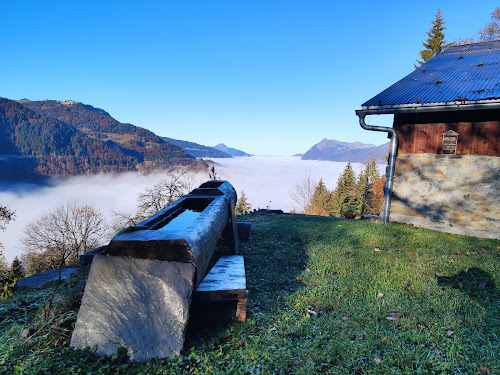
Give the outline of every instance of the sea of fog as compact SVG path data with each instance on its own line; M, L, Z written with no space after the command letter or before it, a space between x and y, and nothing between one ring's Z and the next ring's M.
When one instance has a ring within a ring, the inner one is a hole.
M157 173L146 176L136 173L126 173L118 175L79 176L53 182L50 186L41 187L27 184L0 184L0 205L6 205L11 209L16 211L16 218L6 226L6 230L0 233L0 241L4 246L4 253L9 263L23 252L19 240L26 225L39 217L71 199L75 198L82 202L89 203L100 210L110 223L113 211L132 212L136 207L138 194L162 179L164 175ZM229 181L235 188L239 196L243 190L252 208L263 208L280 209L286 212L291 210L295 205L290 198L290 192L308 175L317 182L321 177L329 189L333 189L346 163L338 162L302 160L298 157L255 156L224 159L212 159L215 163L215 171L220 178ZM208 173L204 174L197 175L198 184L208 180ZM353 166L357 174L364 166L356 162Z

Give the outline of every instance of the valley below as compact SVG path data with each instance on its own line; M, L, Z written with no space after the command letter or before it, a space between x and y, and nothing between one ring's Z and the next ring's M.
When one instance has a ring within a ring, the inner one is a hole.
M50 183L42 186L26 183L0 183L0 201L16 212L16 218L6 226L6 230L0 234L7 260L11 262L15 256L23 252L19 239L27 224L71 199L77 199L83 203L90 203L102 213L110 223L114 212L132 212L137 206L137 196L166 176L163 172L157 172L146 175L135 172L129 172L116 175L110 174L100 174L88 176L78 176L61 179L52 179ZM239 196L244 192L253 209L263 208L280 209L287 213L295 207L290 195L307 175L315 182L322 178L328 188L333 189L339 176L347 163L326 161L302 160L298 157L264 156L255 156L250 158L244 157L213 159L215 170L219 178L231 182ZM199 185L210 178L207 172L198 172L194 177L194 186ZM364 166L360 163L354 163L353 168L357 174Z

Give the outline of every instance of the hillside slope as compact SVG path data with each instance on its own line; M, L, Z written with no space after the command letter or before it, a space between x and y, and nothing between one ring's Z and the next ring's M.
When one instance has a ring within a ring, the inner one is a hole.
M89 137L81 131L70 125L51 117L45 116L28 109L15 101L0 98L0 153L2 154L0 175L2 179L16 180L25 178L32 179L42 176L48 176L59 175L63 176L103 172L120 172L134 169L139 161L132 156L126 155L114 149L101 141Z
M158 168L164 168L174 165L185 165L193 163L193 157L187 154L182 148L164 140L149 130L130 124L119 122L104 110L70 100L64 101L47 100L39 101L20 100L19 103L25 107L38 113L56 119L73 126L89 137L103 142L120 153L135 158L138 162L137 169L146 171Z
M77 273L58 288L49 320L43 320L44 303L53 293L54 285L50 284L32 291L22 290L0 301L0 374L75 374L79 373L106 374L275 374L476 374L491 375L500 373L500 337L499 333L500 299L500 268L498 260L500 241L457 235L397 224L383 225L364 221L290 215L255 215L239 216L239 220L252 223L250 242L241 243L238 253L244 256L247 288L253 295L248 300L248 314L246 323L233 321L204 329L189 329L182 356L139 363L127 361L127 350L119 350L115 356L98 357L91 348L75 351L69 346L82 296L77 285L88 277L89 267L79 267ZM120 308L121 299L113 299L103 309ZM139 293L137 299L144 303L145 295ZM206 315L206 307L199 310ZM122 288L130 288L130 282Z

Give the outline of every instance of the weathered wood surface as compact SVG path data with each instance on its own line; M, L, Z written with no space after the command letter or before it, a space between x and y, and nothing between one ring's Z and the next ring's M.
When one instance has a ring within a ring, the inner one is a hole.
M97 255L93 260L87 285L71 341L71 347L82 349L87 346L98 345L98 354L113 355L120 346L125 347L130 358L134 361L147 361L153 358L161 358L179 355L183 345L192 293L195 288L202 280L221 234L231 231L234 249L239 244L234 211L236 191L227 181L209 181L138 225L115 236L108 246L104 255ZM234 303L240 302L240 295L237 289L231 291L235 296ZM245 316L241 311L237 316ZM228 293L224 298L230 298Z
M195 264L197 283L201 281L206 272L216 245L223 232L227 231L231 233L233 248L237 249L239 243L234 208L236 201L236 193L232 185L225 181L209 181L164 209L137 225L138 230L129 231L116 236L109 244L106 251L106 255L165 261L172 261Z
M246 294L246 280L244 263L244 259L242 255L222 256L210 271L196 289L195 293L202 298L206 296L206 298L214 301L216 300L227 299L232 295L236 296L233 299L245 298Z
M228 305L225 303L232 302L235 304L229 307L233 312L235 318L239 321L246 321L247 301L246 279L243 255L234 255L221 257L199 285L196 289L193 295L193 305L199 310L204 310L215 316L223 317L228 315L223 310L227 310Z
M472 111L418 114L402 114L394 116L394 127L399 137L398 153L405 154L423 153L442 154L442 134L447 131L452 130L459 133L456 155L471 155L500 156L500 110L488 110L486 111Z

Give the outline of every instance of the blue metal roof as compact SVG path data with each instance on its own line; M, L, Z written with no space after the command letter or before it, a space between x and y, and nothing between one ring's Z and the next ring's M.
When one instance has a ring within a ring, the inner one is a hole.
M419 107L427 104L440 105L451 103L455 104L486 103L500 103L500 41L453 46L445 50L402 79L368 101L362 104L363 109L377 109Z

